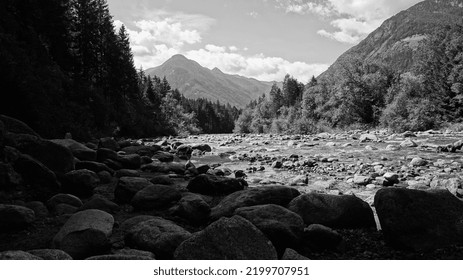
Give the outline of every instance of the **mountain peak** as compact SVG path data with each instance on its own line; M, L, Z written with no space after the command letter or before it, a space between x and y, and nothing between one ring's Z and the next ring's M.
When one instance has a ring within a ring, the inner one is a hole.
M220 73L224 73L218 68L216 67L212 69L213 72Z
M194 60L189 59L182 55L175 55L160 66L144 70L148 75L161 77L165 76L172 88L177 88L186 98L205 98L214 101L218 100L224 104L228 103L231 105L241 108L245 107L250 101L259 98L263 94L270 91L272 84L236 75L231 75L223 73L219 68L210 69L202 66Z
M188 60L188 58L181 54L176 54L172 56L169 60Z
M386 63L388 67L398 72L404 73L410 70L418 58L417 54L417 50L423 40L429 36L437 32L442 32L446 27L461 23L461 19L463 16L463 0L426 0L418 3L406 10L401 12L386 20L380 27L375 30L357 45L353 47L339 57L335 63L330 66L328 70L321 74L319 78L335 76L342 71L343 65L353 58L370 63Z

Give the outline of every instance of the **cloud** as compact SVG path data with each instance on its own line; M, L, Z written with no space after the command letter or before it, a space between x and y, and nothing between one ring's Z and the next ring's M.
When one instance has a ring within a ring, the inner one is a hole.
M328 6L318 3L310 2L304 3L301 1L296 1L294 2L288 1L283 1L286 2L288 3L284 6L286 12L289 13L294 13L303 15L309 13L314 13L323 16L328 16L332 15L334 11ZM283 2L282 0L282 2L279 3L282 4Z
M205 47L206 50L211 53L220 53L225 52L225 47L222 47L210 44L207 44Z
M215 20L206 16L193 14L175 13L171 13L163 10L159 10L154 12L148 12L143 15L145 19L129 22L131 28L127 28L130 37L131 45L134 56L134 61L137 67L141 65L145 68L156 66L161 64L173 55L182 52L186 46L190 46L201 42L202 38L201 34L209 29ZM123 22L115 19L114 24L119 29Z
M147 8L144 12L144 14L140 17L144 19L149 19L155 21L161 21L167 19L171 22L175 22L180 23L184 26L188 26L189 28L203 32L209 29L216 21L216 20L208 16L200 14L187 14L179 11L173 12L168 11L161 9L152 10Z
M221 46L210 44L199 47L202 42L202 34L209 28L212 21L197 15L175 14L170 14L164 11L157 11L156 13L152 13L149 20L139 20L132 23L128 29L136 68L141 66L145 69L160 65L177 53L183 54L210 69L216 67L227 73L240 75L266 81L282 81L286 74L290 74L302 82L308 82L312 75L316 76L328 68L326 64L310 64L302 62L291 62L279 57L269 57L262 54L243 54L250 52L247 47L238 48L237 46ZM120 27L124 22L115 21L115 26Z
M293 13L302 15L309 14L315 14L324 17L331 17L330 24L334 30L330 32L325 29L319 30L317 33L322 36L345 43L356 44L377 28L387 19L400 11L405 9L423 0L403 0L399 1L381 0L274 0L277 7L285 10L286 13Z
M325 64L310 64L303 62L291 62L279 57L268 57L263 54L252 55L248 56L237 53L224 51L227 49L222 46L223 51L217 52L218 48L210 49L204 48L196 50L192 50L185 53L187 57L196 61L202 65L211 69L216 67L229 74L237 74L242 76L251 77L264 81L283 81L285 74L290 74L302 82L308 82L312 76L317 76L329 67Z
M359 20L355 18L342 18L331 21L331 25L340 31L330 32L323 29L318 31L317 34L332 39L336 40L340 42L351 44L355 44L361 41L367 35L376 29L382 22L381 20L363 21Z
M173 22L169 19L165 19L161 21L143 20L135 22L135 25L140 31L130 31L130 38L135 45L141 45L146 46L151 44L155 45L159 43L163 43L170 46L179 47L183 46L185 44L193 44L201 41L201 36L198 30L191 29L187 29L179 22Z

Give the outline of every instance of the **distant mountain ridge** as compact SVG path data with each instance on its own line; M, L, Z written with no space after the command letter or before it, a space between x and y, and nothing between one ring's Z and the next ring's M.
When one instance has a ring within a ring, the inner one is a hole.
M415 61L416 51L421 41L426 38L434 32L441 30L449 25L459 24L463 24L463 0L428 0L419 3L406 10L401 12L385 21L379 28L374 31L357 45L353 47L340 56L319 78L335 76L344 63L348 63L350 58L356 57L363 61L375 63L376 62L384 63L397 72L408 72Z
M160 66L148 69L144 72L148 75L161 77L165 76L171 86L178 89L185 97L194 99L201 98L205 98L211 101L218 101L223 104L229 103L230 105L242 108L246 106L249 102L269 92L273 83L271 82L263 82L252 78L248 78L237 75L224 74L220 69L216 68L212 70L202 66L194 60L191 60L182 55L178 54L172 57Z

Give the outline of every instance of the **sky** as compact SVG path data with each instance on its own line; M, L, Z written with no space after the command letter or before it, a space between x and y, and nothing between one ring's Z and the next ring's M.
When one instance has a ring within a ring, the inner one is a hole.
M129 32L136 67L146 69L159 66L175 54L182 54L208 68L212 69L216 67L226 73L249 77L264 81L282 81L285 75L289 74L304 83L326 70L340 55L363 39L390 17L412 6L422 0L129 0L107 0L116 28L125 25Z

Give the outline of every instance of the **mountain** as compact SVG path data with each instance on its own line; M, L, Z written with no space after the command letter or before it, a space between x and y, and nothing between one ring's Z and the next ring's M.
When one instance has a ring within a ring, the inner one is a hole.
M363 61L375 63L376 62L384 63L397 72L408 72L416 60L416 51L422 41L435 32L442 31L447 25L463 24L463 0L428 0L419 3L406 10L401 12L387 20L377 29L357 45L353 47L339 57L333 65L318 77L321 78L335 76L341 68L343 64L348 63L351 58L356 57Z
M250 101L254 100L270 91L272 84L271 82L262 82L255 79L243 77L238 75L232 75L226 74L217 68L211 70L202 66L198 63L179 54L174 56L158 67L147 69L145 73L152 76L165 77L173 88L177 88L185 97L194 99L203 98L213 101L217 100L224 104L228 103L233 106L241 108L245 107Z

